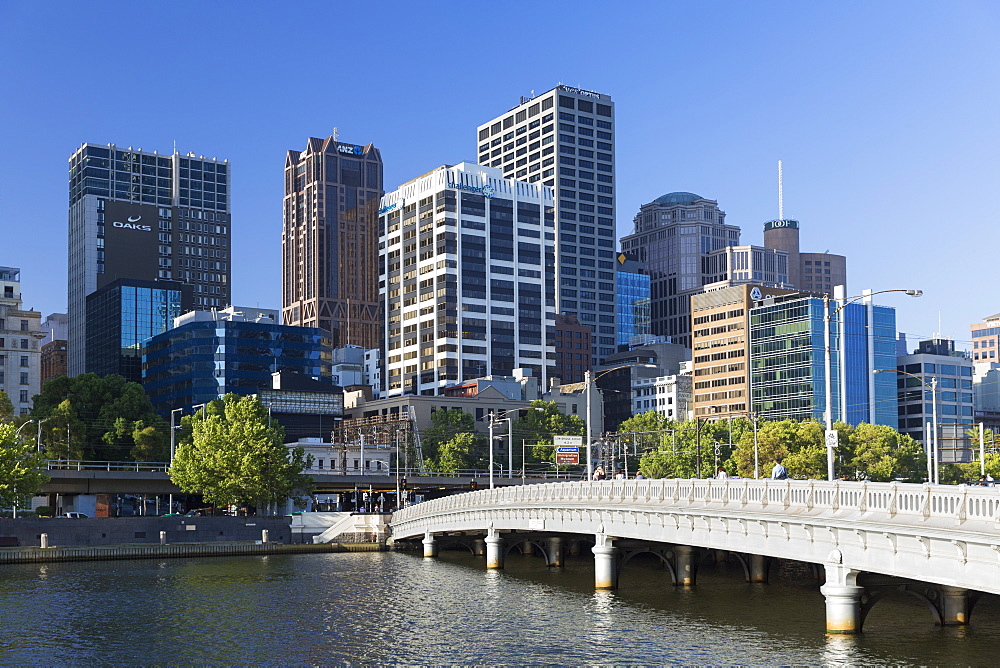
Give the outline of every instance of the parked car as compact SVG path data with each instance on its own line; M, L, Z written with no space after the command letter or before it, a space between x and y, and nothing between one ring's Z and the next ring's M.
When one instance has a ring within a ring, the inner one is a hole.
M71 518L76 519L85 518L89 518L89 515L79 512L67 512L67 513L57 516L57 518Z

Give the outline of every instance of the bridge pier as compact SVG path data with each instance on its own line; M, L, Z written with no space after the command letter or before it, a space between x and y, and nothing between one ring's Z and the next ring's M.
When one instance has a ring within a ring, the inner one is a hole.
M596 534L596 544L592 549L595 560L595 588L600 589L613 589L617 587L616 577L617 569L616 564L617 548L613 546L613 539L605 534Z
M568 541L567 551L570 556L580 556L580 541L576 539L572 539Z
M437 556L437 545L432 532L426 532L422 542L423 546L423 554L424 558L433 558Z
M696 579L695 548L683 545L678 545L673 548L675 559L676 583L679 586L690 587L695 585Z
M825 564L826 582L820 589L826 600L826 618L827 632L833 634L861 634L862 619L861 614L861 598L865 588L856 584L858 572L840 564L839 553L835 549L837 562Z
M503 569L503 537L493 529L489 529L487 536L484 541L486 546L486 565L487 569Z
M750 557L748 573L748 581L754 583L768 583L768 559L765 555L751 554Z
M963 588L941 585L939 589L941 596L941 624L947 626L969 625L969 591Z
M486 542L482 539L475 539L473 542L473 554L476 556L483 556L486 552Z
M557 536L554 536L547 538L546 543L548 563L550 567L554 567L559 568L563 566L563 562L562 549L563 541L562 537Z
M727 561L728 553L724 550L714 550L714 562L719 565L725 564Z

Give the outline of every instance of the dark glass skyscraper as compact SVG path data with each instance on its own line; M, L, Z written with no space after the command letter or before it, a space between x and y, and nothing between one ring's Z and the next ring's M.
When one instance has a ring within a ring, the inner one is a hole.
M161 155L153 152L85 143L71 157L69 163L68 374L75 375L86 371L86 342L95 340L86 333L86 297L118 279L171 280L191 285L196 310L227 306L230 300L230 211L229 188L230 166L227 161L190 154Z
M282 320L284 324L321 328L331 333L334 347L360 345L369 348L378 347L383 337L378 296L378 235L377 224L378 202L383 193L382 163L379 151L371 144L362 146L340 142L334 136L324 139L310 138L304 151L289 151L286 157L282 249Z
M142 345L148 339L173 327L174 319L192 308L191 286L172 281L142 281L119 279L87 296L87 331L86 364L87 371L101 375L118 374L133 382L142 382Z

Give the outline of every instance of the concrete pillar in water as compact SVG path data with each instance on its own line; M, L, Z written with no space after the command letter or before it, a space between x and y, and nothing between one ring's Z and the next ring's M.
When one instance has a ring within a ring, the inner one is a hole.
M165 531L160 531L159 534L160 540L160 544L162 545L166 545L167 543L167 532Z
M483 556L486 552L486 542L482 539L475 539L473 542L473 552L475 556Z
M487 569L503 569L503 537L493 529L490 529L485 539L486 549L486 562Z
M757 583L768 583L768 567L769 563L767 557L763 555L751 554L749 562L749 581Z
M43 548L48 548L48 534L46 533L41 533L40 536L40 547Z
M546 544L548 563L550 567L562 567L563 565L562 546L563 538L556 536L546 539Z
M714 550L714 560L716 564L725 564L727 561L728 553L724 550Z
M679 545L674 548L677 585L688 587L695 585L696 577L695 550L692 546Z
M567 551L570 556L579 556L580 552L580 541L575 539L568 541L568 547Z
M423 556L426 558L433 558L437 556L437 545L432 532L426 532L422 542L423 546Z
M827 632L833 634L860 634L862 623L860 600L865 588L856 585L858 572L847 567L842 564L839 550L832 550L831 560L825 564L826 582L820 589L826 600L826 618Z
M600 589L614 589L617 585L617 567L616 558L618 549L613 546L613 539L605 534L596 534L596 544L592 549L595 560L595 588Z
M941 585L938 590L941 592L941 623L946 626L967 625L969 622L969 603L968 590L961 588Z

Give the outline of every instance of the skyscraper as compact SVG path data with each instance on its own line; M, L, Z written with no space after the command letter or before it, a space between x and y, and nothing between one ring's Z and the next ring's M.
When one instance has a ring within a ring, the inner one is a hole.
M331 333L334 347L358 345L368 348L378 347L382 339L381 320L378 296L378 233L377 226L378 202L383 193L383 170L380 152L371 143L365 146L343 143L334 136L325 139L309 138L304 152L288 150L285 166L282 254L282 319L284 324L321 328Z
M615 352L615 217L614 106L609 95L561 85L539 95L521 98L520 104L477 128L478 163L500 169L504 178L523 180L552 187L555 192L555 225L556 247L555 303L546 305L561 314L575 314L581 323L592 329L592 363Z
M634 220L634 233L621 239L622 252L633 255L645 265L650 278L651 313L650 324L652 334L670 337L672 341L691 347L690 298L701 291L705 284L723 280L729 275L723 266L713 273L706 259L712 252L739 244L740 228L725 223L725 212L719 209L717 202L689 192L675 192L664 195L641 207Z
M161 155L157 153L85 143L69 159L68 372L71 376L86 371L86 297L118 279L173 280L192 285L195 309L209 309L230 304L230 211L229 188L230 166L227 161L186 154Z
M467 163L441 167L408 182L383 197L380 216L381 289L385 307L385 388L388 396L403 394L436 394L459 382L490 375L511 376L515 369L526 369L545 384L554 358L554 348L548 336L554 329L555 317L544 305L552 299L554 275L551 244L545 241L553 228L551 188L501 177L500 170Z

